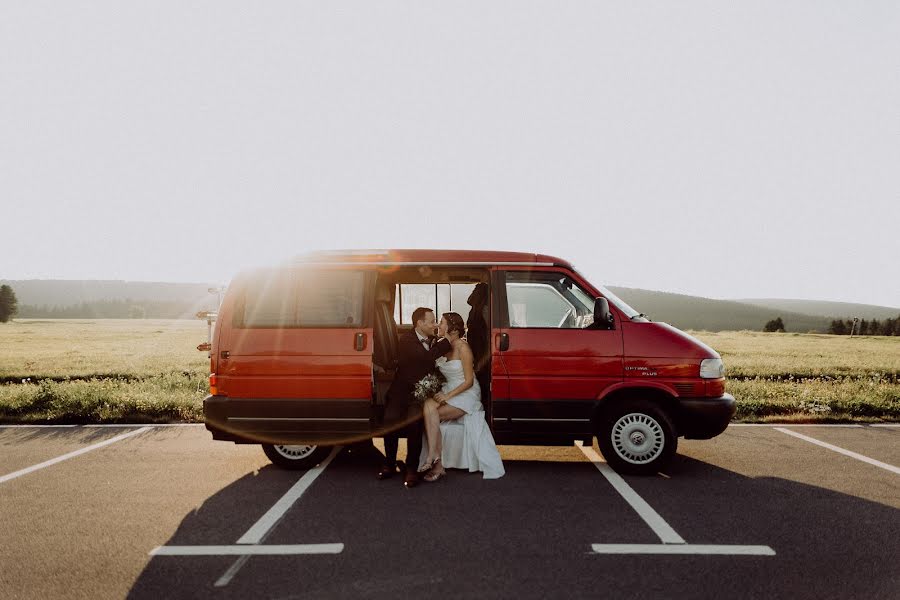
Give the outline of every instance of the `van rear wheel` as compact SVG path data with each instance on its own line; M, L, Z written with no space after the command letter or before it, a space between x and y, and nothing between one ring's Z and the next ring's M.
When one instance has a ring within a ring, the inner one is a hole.
M290 445L262 444L263 451L273 464L282 468L293 470L299 470L308 469L316 466L327 457L331 450L329 446L311 445Z
M603 413L597 435L599 447L605 459L615 470L621 473L643 475L653 475L665 467L677 451L677 434L666 412L657 404L644 400L619 403Z

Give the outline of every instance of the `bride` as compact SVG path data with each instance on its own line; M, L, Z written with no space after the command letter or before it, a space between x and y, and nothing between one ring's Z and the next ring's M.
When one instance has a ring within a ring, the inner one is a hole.
M437 334L451 342L452 350L436 360L436 365L446 379L441 391L426 401L423 406L427 445L427 453L418 471L429 473L423 478L430 482L436 481L446 474L444 467L457 468L466 468L470 471L483 471L485 478L499 478L505 473L500 456L484 416L480 387L474 375L473 354L466 340L462 339L465 329L463 319L457 312L443 313ZM444 430L454 422L463 426L462 435L447 436L447 446L444 445Z

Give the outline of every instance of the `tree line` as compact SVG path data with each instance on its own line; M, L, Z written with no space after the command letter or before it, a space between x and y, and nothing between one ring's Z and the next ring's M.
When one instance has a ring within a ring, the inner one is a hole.
M853 335L870 335L893 336L900 336L900 315L895 319L888 318L882 321L875 319L868 321L864 319L859 320L854 327L854 323L852 319L842 320L843 319L832 320L829 328L828 333L839 335L849 335L852 329Z
M64 306L30 305L21 305L18 317L27 318L73 319L79 318L100 319L106 318L115 319L138 319L147 318L166 319L193 318L199 307L192 303L173 301L135 301L127 299L124 300L102 300L87 302Z
M886 318L883 322L876 319L868 321L864 319L858 320L855 326L853 319L833 319L826 333L837 335L849 335L851 331L855 335L900 336L900 315L895 319ZM763 328L763 332L785 332L785 326L782 317L767 321Z

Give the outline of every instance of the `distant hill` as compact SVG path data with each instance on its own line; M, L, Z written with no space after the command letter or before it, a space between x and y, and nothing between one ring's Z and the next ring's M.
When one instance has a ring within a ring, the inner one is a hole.
M68 306L84 302L122 300L165 302L192 302L216 297L207 291L216 284L194 283L138 282L113 280L0 280L0 284L7 284L13 287L20 305Z
M218 297L207 290L215 284L196 283L134 282L110 280L0 280L0 284L8 284L14 289L18 302L18 318L192 318L199 310L215 310Z
M713 331L734 330L750 330L761 331L766 322L781 316L788 332L827 331L831 318L763 307L735 301L709 299L700 297L632 288L625 288L606 286L635 309L648 315L652 320L665 322L681 329L689 329ZM892 315L897 317L898 311Z
M781 310L802 313L809 315L836 318L849 318L856 317L869 320L874 319L883 320L889 318L896 318L900 312L900 308L851 303L792 299L741 299L735 301L776 310Z
M19 318L192 318L197 311L215 309L217 296L207 291L216 284L196 283L136 282L107 280L0 280L13 287L18 298ZM853 317L885 319L899 317L900 309L849 303L782 299L718 300L686 295L632 288L612 287L610 289L637 310L650 316L652 320L665 322L680 328L712 331L733 330L761 330L767 321L781 317L789 332L827 331L832 319Z

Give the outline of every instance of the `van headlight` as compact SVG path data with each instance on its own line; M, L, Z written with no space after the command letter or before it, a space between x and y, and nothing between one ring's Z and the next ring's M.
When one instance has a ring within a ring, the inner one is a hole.
M721 358L702 359L700 366L700 378L712 379L723 378L725 375L725 371L724 364Z

